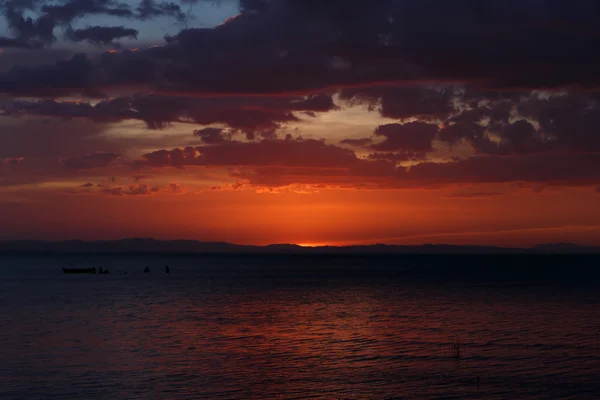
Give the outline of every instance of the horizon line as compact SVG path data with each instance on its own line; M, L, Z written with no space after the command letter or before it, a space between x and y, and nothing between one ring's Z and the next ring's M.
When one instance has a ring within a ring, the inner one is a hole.
M93 243L106 243L137 240L140 241L151 241L168 243L171 242L191 242L201 244L217 244L241 247L262 248L267 248L277 246L291 246L306 249L333 248L373 247L377 246L410 248L427 247L481 248L491 248L507 250L523 250L534 249L541 246L563 246L587 248L600 248L600 245L581 244L570 242L542 242L526 246L510 246L487 244L461 244L439 243L404 244L376 242L344 244L330 244L303 242L302 243L284 242L271 243L262 245L258 244L243 244L225 241L206 241L195 239L157 239L153 237L124 237L117 239L96 239L92 240L80 239L60 239L56 240L40 239L0 239L0 244L4 244L22 242L39 242L49 244L56 244L68 242Z

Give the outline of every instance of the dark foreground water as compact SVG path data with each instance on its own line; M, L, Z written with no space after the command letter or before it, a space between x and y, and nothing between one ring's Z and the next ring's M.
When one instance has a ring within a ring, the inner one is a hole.
M236 257L96 258L91 257L0 258L0 399L488 399L599 399L600 387L600 258L584 257L363 257ZM60 267L88 266L102 265L111 271L110 275L71 276L62 274ZM458 340L462 346L459 359L452 358L451 342ZM171 265L171 275L164 275L164 264ZM147 264L153 269L151 275L141 272Z

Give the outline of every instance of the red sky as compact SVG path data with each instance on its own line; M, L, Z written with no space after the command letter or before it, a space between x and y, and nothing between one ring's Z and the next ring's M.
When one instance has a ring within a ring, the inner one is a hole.
M452 8L436 14L417 9L395 10L390 2L331 2L318 7L291 0L263 8L241 0L240 16L215 27L186 29L150 46L124 42L119 51L111 51L119 37L101 43L90 35L108 31L81 29L69 44L57 39L46 43L42 32L10 31L0 62L0 239L114 239L137 236L171 240L181 238L249 244L290 243L308 244L435 243L525 246L552 241L600 245L600 100L591 66L600 66L588 36L576 29L592 11L574 8L572 14L507 0L503 9L492 5L484 27L469 9ZM558 36L574 46L538 47ZM91 10L81 10L100 25L106 23ZM428 21L439 29L422 30ZM509 19L514 30L503 29ZM132 15L137 24L147 20ZM546 24L557 18L563 24Z
M258 193L253 189L222 191L189 191L182 194L170 194L109 196L101 194L71 194L52 189L43 192L33 189L19 191L12 202L4 202L0 223L11 228L4 238L72 239L111 239L134 236L174 239L181 238L254 244L262 244L286 242L306 244L399 243L408 244L431 243L483 244L521 246L544 242L567 241L585 244L597 244L600 238L600 214L597 209L597 195L582 188L551 188L538 193L505 185L500 185L505 194L470 198L455 197L464 187L445 187L440 189L372 190L347 190L327 189L311 194L283 193L274 194ZM477 186L467 186L467 190L477 190Z

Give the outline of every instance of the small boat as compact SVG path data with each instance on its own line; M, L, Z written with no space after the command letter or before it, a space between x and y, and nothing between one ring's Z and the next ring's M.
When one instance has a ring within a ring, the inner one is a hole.
M94 267L92 268L62 268L64 273L67 274L95 274L96 272L96 268Z

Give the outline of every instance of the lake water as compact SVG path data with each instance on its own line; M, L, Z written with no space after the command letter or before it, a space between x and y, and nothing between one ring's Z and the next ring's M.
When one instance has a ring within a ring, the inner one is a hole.
M487 399L598 399L600 384L600 259L589 257L205 257L0 257L0 399ZM111 275L64 275L60 268L104 265ZM452 342L460 341L460 357L452 356ZM171 275L164 274L164 264L170 264ZM142 273L147 264L153 273Z

